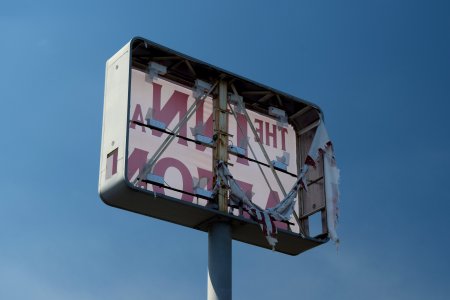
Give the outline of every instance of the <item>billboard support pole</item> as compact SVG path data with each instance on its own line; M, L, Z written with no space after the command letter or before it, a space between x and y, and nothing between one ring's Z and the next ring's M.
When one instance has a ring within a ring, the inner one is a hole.
M208 300L231 300L232 296L232 250L231 227L229 223L221 221L217 221L211 224L208 234ZM227 99L227 82L222 79L219 83L219 93L218 97L213 99L214 129L216 137L216 143L213 152L213 168L215 173L218 160L226 162L228 159L228 122ZM227 188L220 186L217 194L218 210L226 214L228 210L228 205Z
M232 252L231 227L229 223L221 222L216 222L211 225L208 234L208 300L232 300L232 288L231 290L232 282Z

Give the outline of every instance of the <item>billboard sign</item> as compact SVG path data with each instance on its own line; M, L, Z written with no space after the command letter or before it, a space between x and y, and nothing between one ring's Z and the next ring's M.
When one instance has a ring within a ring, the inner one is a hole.
M99 193L104 202L110 205L200 230L207 231L210 223L219 220L231 222L233 229L233 239L271 249L251 214L231 202L225 211L220 211L214 194L218 184L214 154L218 133L214 126L216 117L213 102L218 96L217 81L227 82L227 123L226 133L227 139L227 168L247 198L260 208L267 209L277 205L296 181L321 116L321 110L315 105L212 66L141 38L134 38L107 62L106 70L105 95L99 181ZM326 242L327 225L323 222L318 236L310 237L309 218L315 214L326 215L323 170L320 166L308 174L307 183L310 187L307 194L300 192L294 210L294 215L290 220L274 222L278 232L277 251L294 255Z

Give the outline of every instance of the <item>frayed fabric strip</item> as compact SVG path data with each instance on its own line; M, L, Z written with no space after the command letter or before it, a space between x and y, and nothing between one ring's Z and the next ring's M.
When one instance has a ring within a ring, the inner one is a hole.
M217 166L217 174L223 184L230 188L230 200L233 205L245 207L250 215L260 226L269 244L274 250L277 243L277 228L274 221L289 221L293 213L298 191L301 187L307 192L307 186L305 182L305 176L308 171L310 165L315 168L320 157L323 156L324 164L325 191L327 218L327 225L330 239L337 243L340 241L336 231L338 216L339 191L338 187L339 183L339 170L336 165L332 144L322 121L318 126L307 157L295 184L283 200L275 206L264 210L250 200L240 186L237 184L228 168L224 162L220 161Z

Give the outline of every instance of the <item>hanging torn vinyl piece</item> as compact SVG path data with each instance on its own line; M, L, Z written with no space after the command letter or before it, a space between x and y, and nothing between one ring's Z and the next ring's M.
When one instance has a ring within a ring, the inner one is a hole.
M271 216L269 212L263 209L254 203L250 201L245 193L234 179L225 163L223 161L219 161L217 168L217 175L220 180L229 188L230 192L229 196L230 204L236 206L243 207L256 222L260 225L263 232L267 240L274 250L274 248L277 242L276 233L277 235L277 228L274 223L275 218Z
M278 231L273 221L289 221L294 212L294 207L296 200L298 191L302 188L306 190L305 177L308 171L309 167L315 168L322 156L324 163L325 186L327 215L327 222L329 238L338 244L339 240L336 229L338 218L338 208L339 192L338 188L339 178L339 174L334 157L332 145L323 122L321 121L317 129L307 157L299 175L295 183L284 199L273 208L263 209L251 201L235 180L224 162L219 162L217 167L218 177L230 190L230 205L243 207L249 214L260 226L268 242L274 249L278 241L276 237Z
M339 181L340 173L337 167L332 143L329 137L323 121L321 121L317 129L305 162L305 166L303 168L311 167L316 168L317 162L323 156L325 184L325 193L327 220L328 234L330 239L339 244L339 238L336 229L338 221L339 211Z

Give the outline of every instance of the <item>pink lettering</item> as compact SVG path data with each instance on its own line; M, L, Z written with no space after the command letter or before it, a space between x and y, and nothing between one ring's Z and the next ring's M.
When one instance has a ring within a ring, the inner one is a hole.
M288 131L287 128L282 127L280 130L281 130L281 134L282 148L283 151L286 151L286 143L285 145L286 139L286 135Z
M200 168L197 168L199 180L201 178L207 178L207 187L205 187L209 190L212 190L213 188L213 173L212 171Z
M187 114L187 103L189 95L182 93L178 91L174 91L174 92L167 102L165 106L161 109L161 91L162 85L153 82L153 116L154 118L167 124L168 125L175 117L178 113L180 119ZM179 134L186 137L187 135L187 126L186 124L181 127ZM163 133L156 130L152 130L152 135L160 137ZM188 144L186 140L179 138L177 143L187 146Z
M245 152L245 156L248 156L247 129L247 122L246 118L244 114L237 114L237 126L238 124L237 133L237 142L239 147L240 147L244 146L241 144L244 144ZM249 161L247 159L240 157L238 157L236 162L245 165L249 165Z
M143 167L146 163L149 152L136 148L135 148L131 154L128 159L127 172L127 176L129 181L131 181L132 177L137 173L135 172L141 172ZM140 182L139 185L142 188L146 188L147 184L143 182Z
M274 124L272 124L272 128L273 130L274 131L270 132L270 123L266 122L266 145L269 146L270 146L270 137L272 137L273 141L273 147L276 148L277 146L277 126Z
M236 180L237 183L241 188L244 192L246 194L247 198L251 200L252 196L252 191L253 185L246 182L240 181L241 180ZM244 210L243 215L246 218L251 218L251 216L245 211Z
M276 206L280 201L280 199L278 193L275 191L271 191L269 194L267 202L266 209L269 208ZM276 221L274 222L277 228L286 229L287 229L287 224L279 221Z
M271 146L271 138L272 140L272 147L276 148L278 147L278 143L279 131L281 135L281 146L283 151L286 151L286 137L288 133L288 129L283 127L278 128L276 124L274 124L257 119L255 119L255 127L258 137L263 144L264 142L264 129L265 131L265 143L267 146Z
M205 123L203 118L204 114L204 102L206 101L202 101L199 105L196 112L196 124L198 125L202 125L204 130L201 135L207 136L212 138L213 134L213 118L212 113L208 118ZM205 146L197 144L196 147L197 150L203 151L207 148Z
M143 114L142 113L142 109L140 104L137 104L134 111L132 119L132 121L136 121L138 122L145 123L144 120ZM136 125L135 123L131 122L130 127L130 128L135 129ZM146 131L144 126L141 126L143 132L145 133Z
M255 128L258 135L255 139L257 141L259 140L262 144L263 142L263 121L258 119L255 119L255 123L258 125Z
M163 158L156 163L154 167L154 172L156 175L164 177L164 173L165 174L168 168L172 167L177 169L180 173L182 178L183 186L182 190L191 193L193 193L192 177L187 167L180 161L176 159L167 157ZM181 199L185 201L192 202L194 196L183 193ZM157 186L153 186L153 190L158 193L164 194L164 188Z

